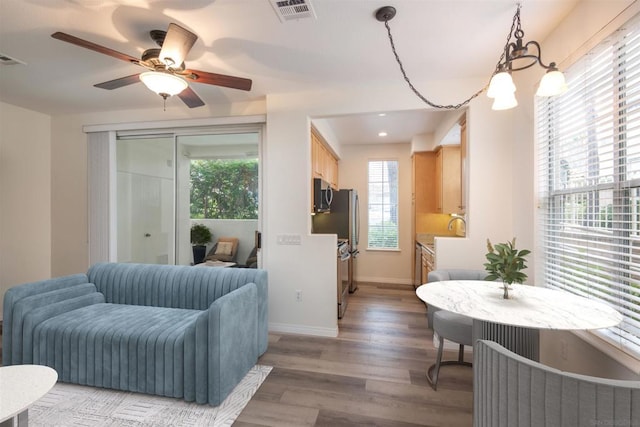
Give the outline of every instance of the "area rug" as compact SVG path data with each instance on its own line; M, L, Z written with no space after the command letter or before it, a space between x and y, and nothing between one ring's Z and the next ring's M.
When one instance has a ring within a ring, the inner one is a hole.
M62 383L57 383L51 391L29 408L29 425L46 427L89 426L122 426L126 427L159 426L231 426L246 405L270 372L273 367L261 365L255 365L222 404L217 407L186 402L185 400Z

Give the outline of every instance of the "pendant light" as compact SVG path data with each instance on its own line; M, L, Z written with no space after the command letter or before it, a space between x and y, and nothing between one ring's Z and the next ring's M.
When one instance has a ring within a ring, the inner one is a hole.
M469 98L457 104L443 105L432 102L420 93L411 82L405 71L396 49L389 25L389 21L396 15L396 9L390 5L378 9L375 14L377 20L385 24L392 51L399 66L402 74L409 87L420 99L433 108L444 109L457 109L466 105L484 91L487 90L487 96L494 99L492 110L504 110L516 107L518 104L515 95L516 88L511 73L529 68L537 64L547 70L540 83L536 96L551 96L560 95L568 90L563 73L558 70L555 61L545 65L541 58L541 49L539 43L534 40L525 43L520 17L521 4L518 4L507 40L490 81L489 85L472 94Z

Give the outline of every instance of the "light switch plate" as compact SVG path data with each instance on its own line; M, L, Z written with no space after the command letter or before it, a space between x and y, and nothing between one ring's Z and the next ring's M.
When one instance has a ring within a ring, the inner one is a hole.
M297 234L283 234L277 236L277 244L280 245L301 245L301 235Z

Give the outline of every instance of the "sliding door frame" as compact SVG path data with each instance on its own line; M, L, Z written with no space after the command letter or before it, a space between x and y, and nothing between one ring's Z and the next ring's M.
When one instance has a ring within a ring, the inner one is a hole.
M128 136L161 134L162 135L173 134L174 142L174 160L178 136L205 134L218 134L244 132L259 132L258 152L259 164L259 194L258 231L261 232L263 227L263 181L264 173L263 148L265 141L266 115L251 115L219 118L126 123L84 126L83 130L87 135L88 195L88 252L89 265L101 262L115 262L117 258L117 220L116 145L117 136ZM173 232L176 236L176 213L175 193L174 198L174 211ZM177 243L174 237L174 261L177 253ZM174 179L176 179L176 165L174 161Z

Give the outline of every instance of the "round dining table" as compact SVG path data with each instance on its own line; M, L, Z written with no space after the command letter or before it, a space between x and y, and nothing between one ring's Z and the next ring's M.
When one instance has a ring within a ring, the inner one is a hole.
M514 352L535 361L539 361L539 330L590 330L617 326L622 320L622 315L605 303L573 294L569 292L545 287L517 284L510 285L509 299L504 299L502 284L497 282L472 280L450 280L452 281L431 282L420 286L416 291L417 296L428 305L473 318L473 341L484 339L495 341Z

